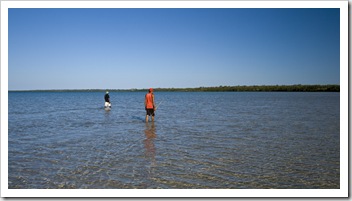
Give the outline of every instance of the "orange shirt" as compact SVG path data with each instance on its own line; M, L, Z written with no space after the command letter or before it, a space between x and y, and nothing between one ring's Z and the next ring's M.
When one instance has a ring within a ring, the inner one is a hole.
M147 95L146 93L146 108L149 109L153 109L154 108L153 103L153 94L152 93L148 93Z

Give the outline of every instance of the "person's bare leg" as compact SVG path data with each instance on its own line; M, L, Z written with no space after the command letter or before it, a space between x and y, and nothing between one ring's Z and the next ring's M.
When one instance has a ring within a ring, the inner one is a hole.
M146 115L146 119L145 117L146 122L148 122L148 115Z
M154 116L152 116L152 120L154 123Z

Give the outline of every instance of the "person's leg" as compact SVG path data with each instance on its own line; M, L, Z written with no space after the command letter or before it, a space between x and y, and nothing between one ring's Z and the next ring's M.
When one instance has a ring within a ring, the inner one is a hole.
M146 108L146 114L145 121L148 122L148 114L149 116L148 111Z

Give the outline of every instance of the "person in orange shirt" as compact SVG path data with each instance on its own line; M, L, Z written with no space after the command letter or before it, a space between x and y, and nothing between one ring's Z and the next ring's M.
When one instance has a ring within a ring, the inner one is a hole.
M146 118L145 117L147 123L148 121L148 117L151 116L152 116L152 121L154 121L155 111L156 107L155 106L153 90L154 89L150 88L148 93L146 94L145 98L145 102Z

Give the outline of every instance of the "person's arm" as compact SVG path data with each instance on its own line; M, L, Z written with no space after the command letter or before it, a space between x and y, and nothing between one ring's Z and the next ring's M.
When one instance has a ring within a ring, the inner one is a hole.
M144 100L145 110L147 107L147 95L145 95L145 102Z
M153 105L153 109L156 110L156 108L154 98L154 94L152 94Z

